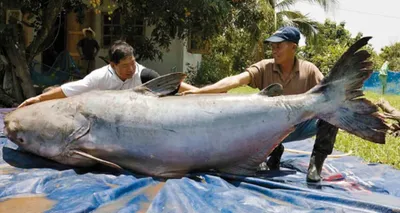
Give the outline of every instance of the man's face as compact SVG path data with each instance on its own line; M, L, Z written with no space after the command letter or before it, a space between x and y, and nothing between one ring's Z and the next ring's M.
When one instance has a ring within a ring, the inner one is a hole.
M130 78L135 74L136 68L135 60L134 56L128 56L124 58L120 60L121 61L117 64L111 62L111 65L121 80L124 81Z
M275 59L275 63L280 64L293 58L294 58L297 46L298 45L292 42L284 41L283 42L275 43L271 43L273 58Z
M86 31L86 33L85 33L87 38L88 38L92 39L93 37L93 35L91 31Z

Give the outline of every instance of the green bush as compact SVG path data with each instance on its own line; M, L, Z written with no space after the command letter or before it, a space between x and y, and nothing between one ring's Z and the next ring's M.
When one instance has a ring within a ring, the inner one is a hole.
M246 68L248 66L255 62L253 52L258 42L254 40L249 33L241 29L231 28L226 31L224 35L218 36L210 40L211 46L211 53L203 55L201 64L199 68L195 68L191 67L188 71L188 81L196 85L201 85L213 83L225 77L243 72Z

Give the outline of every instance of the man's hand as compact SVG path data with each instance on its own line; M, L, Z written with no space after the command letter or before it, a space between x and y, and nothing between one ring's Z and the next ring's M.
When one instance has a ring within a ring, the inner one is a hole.
M190 89L192 90L187 90L180 93L180 95L196 94L200 93L199 92L199 89Z
M40 102L41 101L39 97L40 96L36 96L31 98L30 98L21 103L17 108L19 108L30 105L36 103Z

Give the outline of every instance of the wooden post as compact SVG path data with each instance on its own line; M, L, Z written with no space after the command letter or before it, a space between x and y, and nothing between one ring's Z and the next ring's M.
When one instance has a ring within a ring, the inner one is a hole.
M83 38L83 34L81 30L82 28L80 24L76 21L77 18L76 13L70 12L67 16L67 20L66 25L67 23L67 39L66 48L75 62L78 64L80 63L80 57L78 52L76 46L79 40Z
M77 14L72 12L67 15L67 41L66 48L75 62L76 62L78 66L82 65L82 62L79 54L77 50L76 46L80 39L84 37L82 30L83 28L90 27L95 31L96 22L94 9L93 11L91 9L86 12L85 16L85 20L83 25L77 22Z

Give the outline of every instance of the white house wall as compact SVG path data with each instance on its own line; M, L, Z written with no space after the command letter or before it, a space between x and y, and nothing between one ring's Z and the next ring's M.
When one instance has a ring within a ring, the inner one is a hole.
M202 55L200 54L193 54L188 52L187 49L187 43L184 44L186 45L182 48L184 49L183 54L183 71L187 72L186 71L188 70L189 66L194 68L197 69L201 66L200 65L202 59Z
M158 72L160 75L176 71L182 71L183 67L182 60L183 62L183 46L181 41L176 39L172 40L168 51L163 51L163 57L161 61L159 60L152 61L148 60L140 62L143 65ZM145 35L150 38L151 34L151 33L154 28L155 27L150 26L149 28L148 25L145 29Z
M163 51L163 57L161 61L159 60L151 61L149 60L138 62L145 66L156 71L160 74L164 74L172 72L186 72L188 67L186 64L188 63L193 66L197 66L201 61L201 54L192 54L187 51L186 45L186 41L182 40L176 39L172 40L168 52L167 50ZM108 48L102 48L102 43L101 45L102 37L101 14L97 14L95 17L95 26L93 26L94 30L96 34L96 39L99 43L101 48L97 56L108 56ZM145 35L150 38L153 27L145 26ZM96 68L99 68L105 65L104 61L96 57ZM104 8L105 12L108 9Z
M163 58L160 62L160 60L151 61L149 60L141 62L141 64L158 72L160 75L165 74L172 72L186 72L188 67L186 64L188 63L195 66L201 62L201 54L192 54L188 52L186 46L187 42L185 40L173 39L168 51L163 51ZM146 27L146 36L150 37L153 27Z

